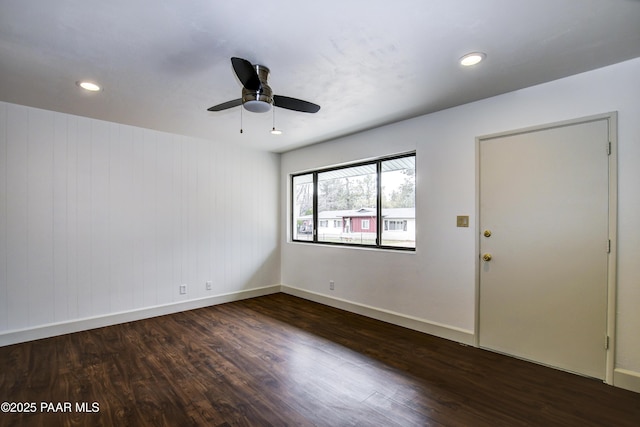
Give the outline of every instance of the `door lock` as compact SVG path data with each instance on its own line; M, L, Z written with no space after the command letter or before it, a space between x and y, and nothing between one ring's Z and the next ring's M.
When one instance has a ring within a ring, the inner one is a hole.
M484 234L484 236L488 238L488 236L489 238L492 234L490 230L485 230L483 234Z
M492 255L488 253L485 253L482 257L483 260L487 262L491 261L492 259Z

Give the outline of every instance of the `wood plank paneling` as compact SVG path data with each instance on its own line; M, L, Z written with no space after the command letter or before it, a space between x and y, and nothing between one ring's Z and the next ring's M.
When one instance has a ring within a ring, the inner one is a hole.
M8 319L7 324L7 329L18 329L26 327L30 324L29 314L32 309L29 302L28 274L28 183L28 167L29 163L28 154L28 134L29 124L27 107L9 107L7 114L7 127L5 131L7 140L6 179L6 245L7 249L6 260L6 307Z
M78 300L79 296L78 260L79 246L78 219L78 141L78 119L73 117L61 116L67 126L67 135L66 170L67 198L66 217L58 220L66 222L66 266L57 265L59 270L66 268L66 286L56 288L57 295L63 292L63 298L67 300L66 312L60 312L57 317L58 322L79 317L78 310L79 304Z
M51 323L54 319L54 302L53 257L53 156L54 113L33 109L28 111L27 119L29 123L27 142L27 159L29 166L27 170L27 250L28 254L27 291L31 302L40 309L29 312L30 320L39 324ZM32 126L31 123L38 123L38 126Z
M263 237L249 230L240 238L229 230L247 228L246 220L256 212L271 219L271 245L278 248L278 166L274 154L224 146L218 143L0 102L0 238L0 333L157 306L276 284L279 277L279 263L256 251ZM258 185L274 203L259 207L251 200ZM215 272L240 271L233 281L214 280ZM250 280L264 264L269 273L263 282ZM181 283L188 284L188 293L180 296L178 290ZM217 286L207 293L204 283L213 280ZM226 258L230 246L235 256ZM241 200L242 206L231 206ZM242 162L247 156L252 162Z
M53 321L58 322L67 318L69 310L68 303L69 288L68 290L69 276L68 266L69 258L69 239L70 233L68 228L69 224L69 192L70 186L68 180L69 161L70 157L69 152L68 122L64 116L54 114L54 128L52 138L53 161L52 166L52 190L53 240L52 244L53 270L51 283L53 292L51 297L53 312Z
M135 223L132 208L136 203L134 180L134 171L136 167L132 154L134 141L133 134L133 128L122 126L112 130L110 137L110 156L113 160L110 165L110 189L109 218L111 223L118 224L111 231L111 249L110 278L113 284L114 291L109 294L111 310L118 312L134 309L133 292L129 291L134 273L133 251L135 234Z
M90 229L91 242L90 247L91 256L90 267L90 280L88 284L91 290L90 305L92 315L108 314L111 310L109 297L111 280L109 267L111 262L112 252L111 248L112 244L111 239L113 225L110 221L109 215L110 209L110 166L111 162L109 138L111 129L109 123L98 121L92 121L90 126L91 142L91 176Z
M0 414L0 425L104 425L169 426L182 425L419 426L597 426L636 427L640 421L640 395L586 378L471 347L286 295L273 295L22 344L0 348L0 401L98 402L98 413Z
M93 243L94 237L92 233L93 229L92 206L93 198L101 196L92 192L93 167L91 120L83 118L78 118L77 122L77 175L76 179L77 187L75 203L76 207L76 215L77 249L75 266L77 270L77 317L84 318L94 315L92 308L92 291Z
M174 267L173 262L166 262L162 260L172 260L174 255L174 246L177 242L176 230L173 224L173 217L178 213L174 206L180 206L173 187L175 179L175 144L171 135L159 135L155 143L157 147L156 154L156 167L157 172L155 178L155 198L153 211L147 214L155 216L157 226L153 232L155 236L156 256L158 261L157 268L157 300L159 304L172 303L179 280L173 273Z
M155 167L158 163L158 135L145 132L143 136L143 145L144 157L142 166L143 172L142 192L140 195L142 203L142 215L139 219L139 224L143 231L143 256L142 260L143 266L143 306L153 306L160 303L158 296L158 284L161 279L159 273L158 234L160 226L164 223L163 213L158 211L158 195L160 190L157 180L160 171Z

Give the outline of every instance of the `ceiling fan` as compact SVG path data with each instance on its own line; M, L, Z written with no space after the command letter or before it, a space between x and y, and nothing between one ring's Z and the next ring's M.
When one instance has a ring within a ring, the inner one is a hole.
M267 82L270 70L266 67L258 64L254 65L242 58L232 57L231 60L233 68L238 78L243 85L242 92L242 98L229 101L208 108L208 111L220 111L242 105L246 110L259 113L268 112L274 106L296 111L310 113L315 113L320 110L320 106L304 100L283 96L273 94L272 90Z

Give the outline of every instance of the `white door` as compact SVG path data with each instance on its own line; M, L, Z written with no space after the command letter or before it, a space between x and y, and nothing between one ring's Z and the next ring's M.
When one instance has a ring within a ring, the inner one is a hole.
M608 119L585 121L479 140L480 270L478 330L480 347L486 348L591 377L604 379L606 371L606 352L609 231L609 198Z

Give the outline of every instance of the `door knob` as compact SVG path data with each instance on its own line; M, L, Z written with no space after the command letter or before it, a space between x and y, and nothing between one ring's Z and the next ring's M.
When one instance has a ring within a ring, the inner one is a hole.
M492 234L490 230L485 230L483 234L484 234L484 236L488 238L488 236L489 238Z
M491 261L492 257L492 255L488 253L485 253L482 257L483 260L487 262Z

